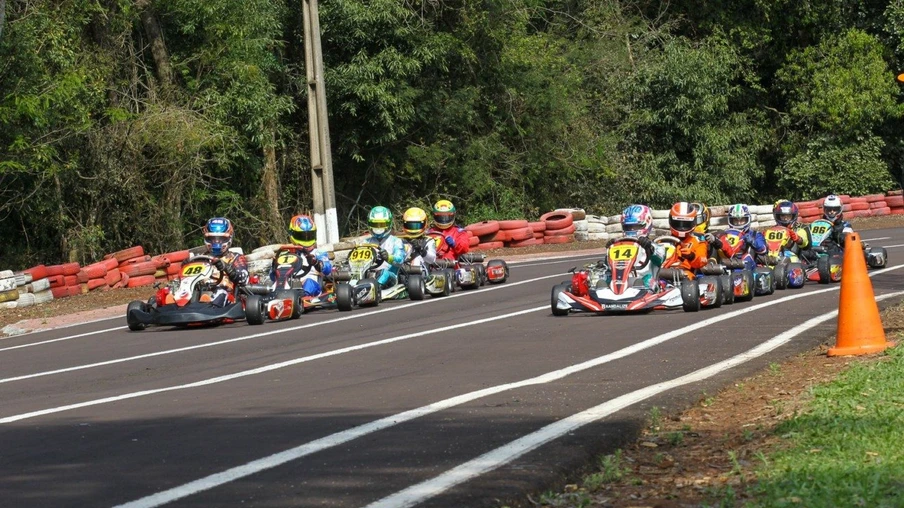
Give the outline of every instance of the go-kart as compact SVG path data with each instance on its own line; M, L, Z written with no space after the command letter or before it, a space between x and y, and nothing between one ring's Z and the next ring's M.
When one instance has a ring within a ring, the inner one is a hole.
M492 284L505 283L509 275L509 269L506 262L500 259L490 259L484 266L485 257L482 253L468 252L459 257L452 265L455 273L455 281L457 286L463 289L475 289L482 286L488 282ZM430 234L435 240L438 248L443 239L442 234Z
M320 277L321 292L317 295L305 295L302 279L295 278L297 273L307 273L310 269L309 262L306 257L297 253L297 247L287 246L278 249L275 261L275 281L270 284L249 284L245 289L254 294L246 296L246 319L249 324L261 324L267 319L275 321L298 318L306 311L318 308L336 308L336 282L348 279L347 275L340 272L333 272L328 278Z
M425 295L436 296L447 296L455 290L455 273L453 269L454 263L444 260L437 260L428 266L412 244L406 244L406 250L408 256L400 271L400 282L404 281L408 290L408 296L413 300L422 300ZM416 278L412 284L406 284L412 280L412 276Z
M826 284L832 282L837 282L841 280L843 257L843 250L830 240L834 225L829 220L819 219L810 224L811 248L817 255L815 263L810 262L806 270L808 280Z
M784 246L790 241L790 229L784 226L776 225L768 228L763 232L767 248L765 266L772 267L776 289L801 288L807 279L804 268L797 254Z
M685 280L693 280L698 287L697 291L700 306L717 308L724 304L733 304L735 299L732 289L732 280L730 275L726 273L723 267L714 263L710 263L705 266L697 273L690 273L680 267L681 262L676 248L682 241L670 235L656 238L655 243L662 245L665 249L666 255L659 277L675 286Z
M701 303L698 282L691 280L684 280L673 286L660 281L655 289L648 287L636 273L636 264L643 249L634 238L623 237L619 239L609 247L605 262L588 265L580 270L571 269L572 280L553 286L551 296L551 309L554 316L564 316L572 312L616 313L652 311L658 309L683 309L688 312L698 311ZM647 250L639 268L643 269L650 260L651 252Z
M748 247L743 235L738 229L728 229L719 234L723 247L719 253L719 260L721 264L731 271L736 300L749 301L755 296L769 295L774 293L776 286L776 280L772 269L764 266L757 266L753 256L748 251ZM739 290L739 286L746 289Z
M132 301L127 305L126 319L129 329L133 331L142 331L149 325L185 327L189 326L223 324L245 319L245 293L228 295L226 306L212 305L212 294L222 281L224 274L213 268L217 258L205 255L197 255L182 266L181 277L158 289L155 295L147 301Z
M408 273L409 269L403 266L399 270L397 283L387 288L381 288L377 278L383 263L379 250L380 246L376 244L369 243L358 245L349 252L346 269L348 282L340 282L335 285L337 307L341 311L349 311L355 306L377 306L382 300L411 298L416 299L422 299L426 293L426 282L419 268L412 273ZM406 260L411 254L411 245L405 244L405 251Z

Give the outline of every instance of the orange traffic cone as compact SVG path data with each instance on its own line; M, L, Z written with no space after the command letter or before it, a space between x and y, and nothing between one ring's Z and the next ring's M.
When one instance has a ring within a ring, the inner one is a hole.
M858 233L849 233L846 238L843 262L836 341L836 347L829 349L828 356L859 355L880 352L895 344L886 340L870 278L867 274L867 267Z

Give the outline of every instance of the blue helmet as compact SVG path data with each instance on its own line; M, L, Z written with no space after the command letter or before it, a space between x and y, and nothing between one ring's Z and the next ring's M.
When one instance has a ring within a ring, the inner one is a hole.
M231 245L234 234L234 230L230 221L225 218L211 218L207 223L203 229L204 240L209 252L214 256L222 256L227 252Z
M389 209L383 206L377 206L372 208L368 216L368 223L369 229L374 238L381 240L391 233L392 225L392 214Z
M647 205L630 205L623 210L621 223L624 236L635 238L641 236L649 236L653 228L653 222L652 211Z
M744 204L735 204L730 207L727 215L729 228L730 227L744 233L745 233L749 230L752 218L748 205Z

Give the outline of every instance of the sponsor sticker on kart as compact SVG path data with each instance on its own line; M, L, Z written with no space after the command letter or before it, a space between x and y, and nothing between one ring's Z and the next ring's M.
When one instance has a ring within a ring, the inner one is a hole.
M629 304L625 303L608 303L610 304L605 304L605 310L615 311L620 310L627 310Z
M356 288L355 300L360 303L363 302L368 302L371 300L370 295L370 287L366 285Z

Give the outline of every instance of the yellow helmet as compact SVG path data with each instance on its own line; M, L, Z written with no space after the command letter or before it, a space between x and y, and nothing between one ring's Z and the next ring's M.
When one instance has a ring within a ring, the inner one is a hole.
M403 228L406 234L410 237L418 237L423 235L426 229L427 223L427 214L422 208L413 207L406 210L403 215Z
M694 229L694 232L702 235L707 233L709 227L711 215L709 208L703 203L696 202L691 204L697 211L696 225Z
M439 200L434 205L432 209L435 226L440 229L447 229L454 224L456 209L450 200Z
M308 248L314 247L316 242L317 230L314 222L308 215L297 215L292 217L289 224L289 230L290 240L293 244Z

